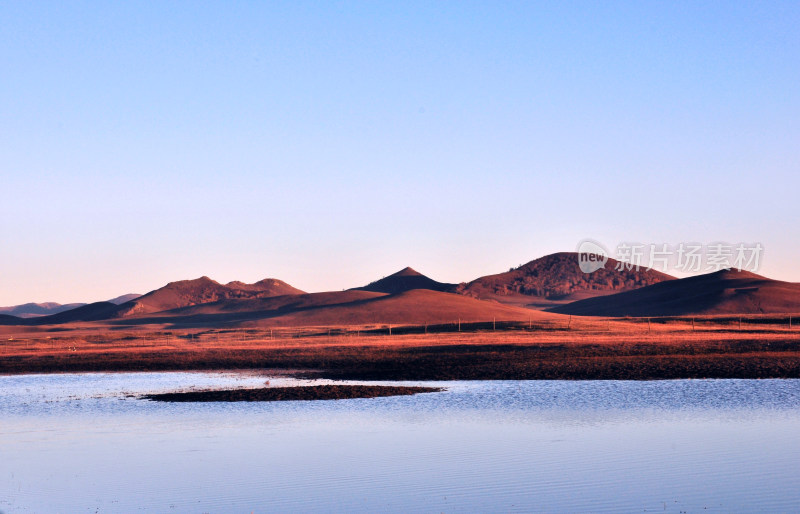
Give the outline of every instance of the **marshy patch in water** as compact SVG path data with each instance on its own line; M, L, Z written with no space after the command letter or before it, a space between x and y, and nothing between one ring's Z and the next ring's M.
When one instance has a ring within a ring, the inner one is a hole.
M272 387L253 389L239 389L175 392L143 395L142 399L164 402L252 402L350 399L410 395L419 393L440 392L445 389L434 387L366 385L318 385L314 386Z

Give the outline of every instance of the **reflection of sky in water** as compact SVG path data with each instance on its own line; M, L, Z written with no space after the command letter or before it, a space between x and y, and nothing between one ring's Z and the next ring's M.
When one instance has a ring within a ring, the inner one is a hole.
M0 446L0 510L7 512L95 511L106 512L257 512L290 510L433 511L495 510L546 511L681 511L795 511L800 509L800 479L795 471L800 451L800 380L698 380L631 382L506 381L441 383L447 392L401 397L313 402L165 404L138 400L128 395L195 388L260 387L266 377L223 373L118 374L0 376ZM270 379L272 386L305 382L288 379Z

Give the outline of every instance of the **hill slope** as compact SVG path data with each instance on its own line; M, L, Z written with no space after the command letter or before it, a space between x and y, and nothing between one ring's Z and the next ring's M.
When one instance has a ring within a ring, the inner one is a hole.
M551 312L567 314L594 316L662 316L687 315L793 313L800 312L800 284L773 280L745 271L723 270L718 272L659 283L643 288L602 297L587 299L552 308Z
M665 281L674 280L672 276L653 270L615 270L618 261L610 258L604 267L590 274L583 273L578 264L578 254L574 252L562 252L545 256L504 273L485 276L458 286L457 293L477 298L492 299L505 303L522 304L535 304L532 306L548 306L556 302L562 302L634 289Z
M479 300L450 293L421 289L416 289L392 295L383 296L353 304L345 304L310 310L296 311L268 320L266 324L303 325L347 325L370 324L421 324L452 323L460 319L464 321L490 321L494 319L505 321L552 318L558 317L552 314L498 303L490 301Z
M355 305L364 301L387 296L383 293L355 290L314 293L309 293L262 298L229 299L168 310L145 315L130 317L120 321L120 323L167 323L228 323L245 320L279 316L283 314L344 304Z
M128 293L130 294L125 294L112 299L108 300L108 302L118 305L134 300L142 295L135 293Z
M175 326L290 326L335 325L452 323L460 319L464 321L519 320L555 318L559 315L470 298L454 294L421 289L392 294L357 290L291 295L269 298L247 299L232 299L115 320L114 324L171 324Z

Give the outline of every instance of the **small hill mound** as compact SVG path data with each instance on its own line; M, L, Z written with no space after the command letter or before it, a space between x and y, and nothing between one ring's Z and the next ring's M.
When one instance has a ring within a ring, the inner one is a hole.
M147 314L189 306L232 299L242 299L263 298L283 295L302 294L303 292L277 279L266 279L253 284L246 284L239 282L233 282L223 285L205 276L197 279L172 282L161 288L146 294L136 299L120 305L117 315L123 317Z
M265 297L287 295L304 294L304 291L298 289L280 280L272 278L267 278L252 284L248 284L238 281L230 282L224 286L234 290L253 292L259 293L259 297Z
M579 268L578 253L572 252L561 252L542 257L504 273L481 277L468 283L459 285L456 292L477 298L494 299L498 301L510 300L514 303L520 303L520 296L532 297L554 301L562 301L577 297L604 295L638 288L675 279L671 276L654 270L616 270L618 261L610 258L604 267L590 274L585 273Z
M567 314L594 316L634 316L639 317L656 316L704 315L727 314L775 314L800 312L800 284L774 280L746 271L724 270L718 272L659 283L639 289L619 293L603 297L587 299L552 308L551 312Z
M409 267L406 268L386 277L356 289L360 290L385 293L388 294L395 294L416 289L425 289L435 291L452 291L457 285L438 282L424 275Z

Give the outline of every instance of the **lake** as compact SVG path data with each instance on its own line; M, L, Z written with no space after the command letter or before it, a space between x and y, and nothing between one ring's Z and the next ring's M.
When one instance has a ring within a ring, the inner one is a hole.
M232 373L168 372L0 376L0 511L5 513L154 512L176 513L353 512L794 512L800 509L800 380L546 381L402 382L392 384L442 386L447 391L409 396L353 400L247 403L162 403L137 399L140 394L206 388L261 387L268 378L271 385L302 385L328 383Z

